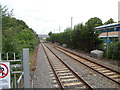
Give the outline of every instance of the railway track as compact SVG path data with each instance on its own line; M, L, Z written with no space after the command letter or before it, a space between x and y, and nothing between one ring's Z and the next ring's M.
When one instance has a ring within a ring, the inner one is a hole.
M58 84L59 88L64 88L62 89L67 88L86 88L92 90L92 87L82 78L73 70L69 67L71 66L66 65L61 58L52 51L45 45L42 43L42 48L43 46L44 51L49 62L53 72L54 72L55 77Z
M109 68L102 65L94 62L90 60L83 57L81 57L78 55L76 55L76 54L66 50L66 49L61 48L55 45L54 44L54 48L63 53L77 61L82 64L97 72L111 80L116 83L120 86L120 72L118 72Z

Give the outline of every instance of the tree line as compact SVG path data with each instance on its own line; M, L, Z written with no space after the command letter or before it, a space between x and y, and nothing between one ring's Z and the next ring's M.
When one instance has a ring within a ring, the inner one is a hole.
M11 11L13 11L12 9L9 13L8 10L8 9L5 5L5 7L3 7L0 9L2 13L2 55L4 60L6 57L6 53L9 53L10 58L12 59L13 54L15 51L17 58L21 57L23 47L24 48L29 48L31 52L32 51L33 51L36 46L39 42L39 40L38 36L34 30L28 27L26 23L24 21L17 19L14 17L13 16L13 12Z
M65 32L59 33L54 33L50 32L49 35L51 37L48 39L54 43L55 42L57 42L61 44L67 44L68 47L76 49L80 49L85 51L87 52L91 50L96 49L101 43L102 41L99 37L98 39L99 34L95 29L95 27L103 25L102 20L100 18L96 17L92 18L90 18L85 24L85 25L81 23L74 26L74 29L68 28L63 31ZM111 19L106 22L104 23L106 24L110 22L110 23L115 22Z
M85 24L80 23L76 25L75 25L73 29L69 28L67 28L63 31L65 32L58 33L54 33L50 32L49 34L49 38L47 40L52 42L53 43L58 43L62 45L63 44L67 44L67 47L74 49L78 49L86 52L90 52L90 51L95 49L104 50L103 39L102 39L98 37L100 33L101 32L98 32L95 28L95 27L103 25L112 24L110 23L115 23L115 22L111 17L108 21L107 20L104 24L101 19L97 17L92 17L94 18L90 18ZM103 55L107 58L113 59L117 59L119 60L120 58L118 54L119 54L120 50L120 43L118 42L113 42L110 46L109 44L108 54L106 54L107 51L105 50L105 54Z

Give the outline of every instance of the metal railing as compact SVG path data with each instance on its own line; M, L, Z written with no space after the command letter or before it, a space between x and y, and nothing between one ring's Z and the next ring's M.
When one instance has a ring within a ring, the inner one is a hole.
M10 81L12 81L11 86L11 88L29 88L33 87L30 85L30 76L29 61L29 49L25 48L27 49L23 49L22 57L23 55L22 60L18 60L16 59L16 55L17 54L13 53L14 57L13 55L13 60L9 60L9 53L6 53L6 58L7 56L6 60L2 60L2 55L0 52L0 61L16 62L21 62L21 64L14 64L10 65L10 73L14 75L13 76L12 79L13 77L15 78ZM21 70L14 71L13 68L18 68ZM24 82L22 83L23 85L23 87L21 87L21 84L20 86L22 80L22 78ZM17 77L17 74L19 74L19 77ZM24 75L24 79L23 77Z
M20 88L20 81L21 81L24 74L24 72L22 72L22 73L17 81L17 87Z

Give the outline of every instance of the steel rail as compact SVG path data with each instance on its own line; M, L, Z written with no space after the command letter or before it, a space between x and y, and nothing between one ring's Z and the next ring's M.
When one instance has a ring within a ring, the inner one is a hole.
M113 82L117 83L118 85L120 85L120 82L118 82L117 81L109 77L110 76L105 75L97 70L96 70L88 65L86 65L86 64L76 59L75 58L69 55L64 52L63 52L57 49L57 48L61 49L67 52L68 52L76 56L80 57L79 57L97 65L112 71L119 74L118 75L120 75L120 72L117 72L116 70L114 70L108 67L103 66L104 65L99 64L84 57L82 57L78 55L65 49L62 48L57 46L55 44L54 47L55 49L65 54L66 55L72 58L78 62L86 66L89 68L101 74L102 75L113 81ZM57 47L57 48L56 47Z
M64 90L63 88L64 88L59 79L55 71L51 62L50 61L49 57L48 56L42 43L41 44L43 49L46 57L47 58L50 65L52 69L52 71L53 71L58 83L61 89Z
M69 69L81 82L85 84L85 86L91 90L93 90L93 88L82 78L71 68L69 68L71 67L67 65L58 55L51 50L48 46L44 44L56 57Z

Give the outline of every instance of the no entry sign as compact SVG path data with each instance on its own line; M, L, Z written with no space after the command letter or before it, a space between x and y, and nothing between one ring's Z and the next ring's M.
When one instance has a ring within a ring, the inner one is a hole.
M8 62L0 62L0 89L10 88L10 63Z

